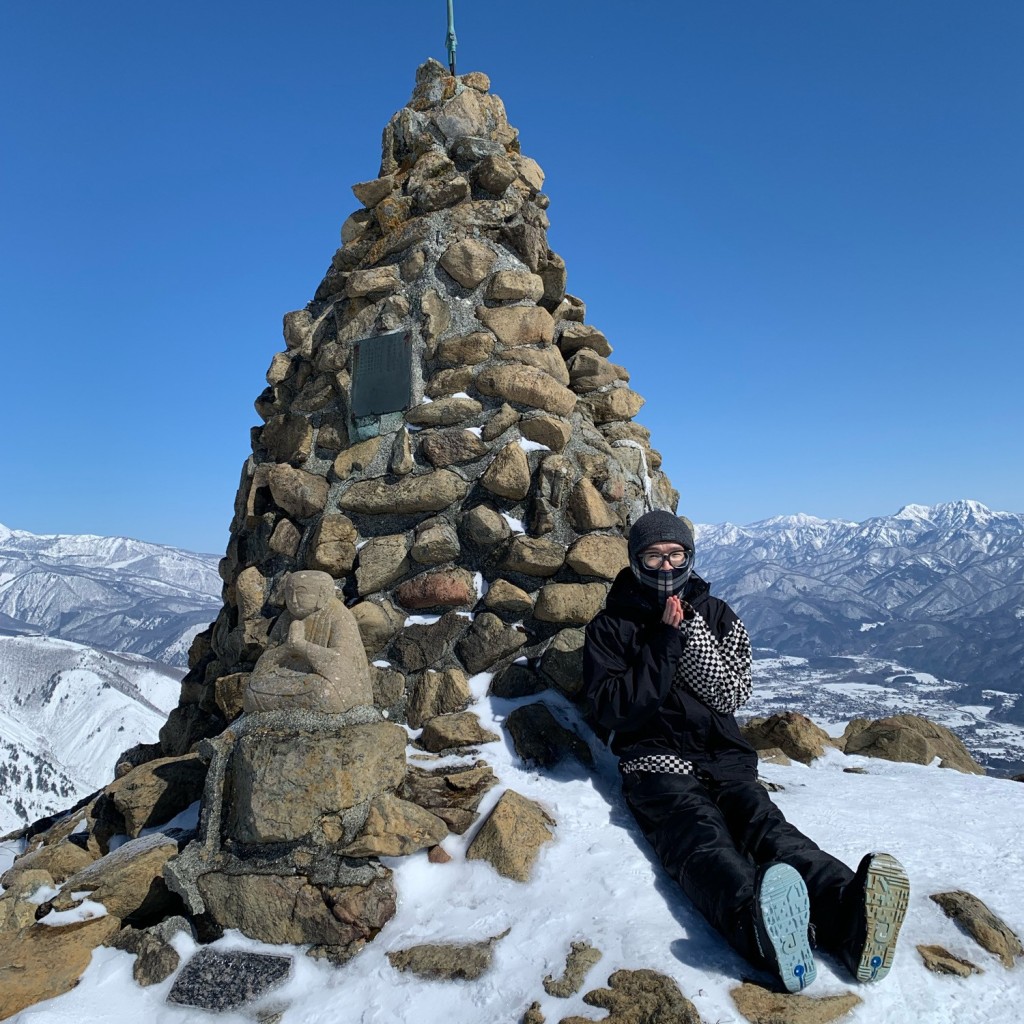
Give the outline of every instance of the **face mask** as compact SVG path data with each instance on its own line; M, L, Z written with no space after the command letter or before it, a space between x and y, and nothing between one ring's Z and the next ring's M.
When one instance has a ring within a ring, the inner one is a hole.
M634 575L641 584L657 591L660 602L664 604L669 596L678 595L684 588L692 573L694 560L692 550L686 561L678 568L670 568L667 562L662 562L663 568L656 570L648 569L638 562L631 560L630 564Z

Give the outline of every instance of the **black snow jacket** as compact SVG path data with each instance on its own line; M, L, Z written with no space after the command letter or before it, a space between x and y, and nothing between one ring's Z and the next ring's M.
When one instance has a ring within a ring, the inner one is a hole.
M752 649L743 624L725 602L710 595L708 583L694 574L681 595L697 614L677 629L661 622L662 608L655 591L640 584L628 567L618 574L603 609L586 628L583 679L584 707L593 725L612 734L611 748L624 762L651 755L670 755L690 762L701 772L718 781L756 778L757 755L740 733L733 712L750 698Z

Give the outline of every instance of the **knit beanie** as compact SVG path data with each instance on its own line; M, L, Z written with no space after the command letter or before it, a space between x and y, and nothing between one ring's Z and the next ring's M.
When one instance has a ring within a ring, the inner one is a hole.
M681 592L691 576L694 562L694 543L692 523L687 519L662 510L655 510L642 515L631 528L628 539L628 551L630 566L635 577L642 585L656 590L662 603L670 596ZM689 556L682 567L665 569L665 562L661 568L652 570L644 566L639 556L644 549L661 542L676 542L688 550Z
M692 523L687 519L663 510L654 510L643 515L631 527L628 539L628 553L631 561L650 545L662 542L676 542L691 551L695 549Z

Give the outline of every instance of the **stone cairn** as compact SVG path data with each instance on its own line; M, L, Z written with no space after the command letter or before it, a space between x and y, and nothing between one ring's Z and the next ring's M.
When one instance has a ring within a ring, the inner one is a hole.
M643 404L600 330L585 323L584 302L566 292L566 264L548 245L543 171L520 152L518 136L483 73L452 77L437 61L419 67L412 99L385 126L379 177L352 187L362 206L343 223L342 243L308 307L284 316L285 349L271 361L236 499L227 554L221 563L225 603L214 624L194 641L179 703L154 743L122 754L115 782L75 811L26 830L27 849L3 879L11 895L54 884L60 894L41 905L2 900L9 922L24 986L0 1004L0 1016L72 985L98 941L138 952L137 978L156 981L176 968L169 917L206 940L231 927L265 942L309 944L313 953L341 963L375 935L396 909L391 873L378 859L428 849L443 862L443 837L470 829L483 796L497 781L476 746L496 740L472 711L471 676L489 672L492 695L521 698L554 687L571 698L579 691L583 632L626 560L625 529L651 507L674 509L677 500L644 428L632 420ZM550 839L552 820L532 802L507 790L467 850L510 877L526 880L533 855L508 848L503 833ZM536 703L508 719L509 734L523 756L546 764L566 754L588 761L588 747ZM83 892L106 907L106 916L77 925L78 957L32 919L81 906ZM174 815L202 798L199 833L172 828ZM49 969L49 988L31 989L29 963L48 957L65 969ZM432 755L465 754L468 760L429 770ZM408 730L420 730L410 764Z

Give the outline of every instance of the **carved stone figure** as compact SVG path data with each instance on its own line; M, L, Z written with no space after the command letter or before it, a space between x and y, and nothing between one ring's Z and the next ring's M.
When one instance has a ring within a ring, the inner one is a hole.
M284 587L286 608L271 633L272 646L261 655L250 677L243 704L245 713L305 709L330 714L340 714L356 706L373 703L368 663L355 619L352 614L335 595L333 578L327 573L319 571L300 571L289 574Z

